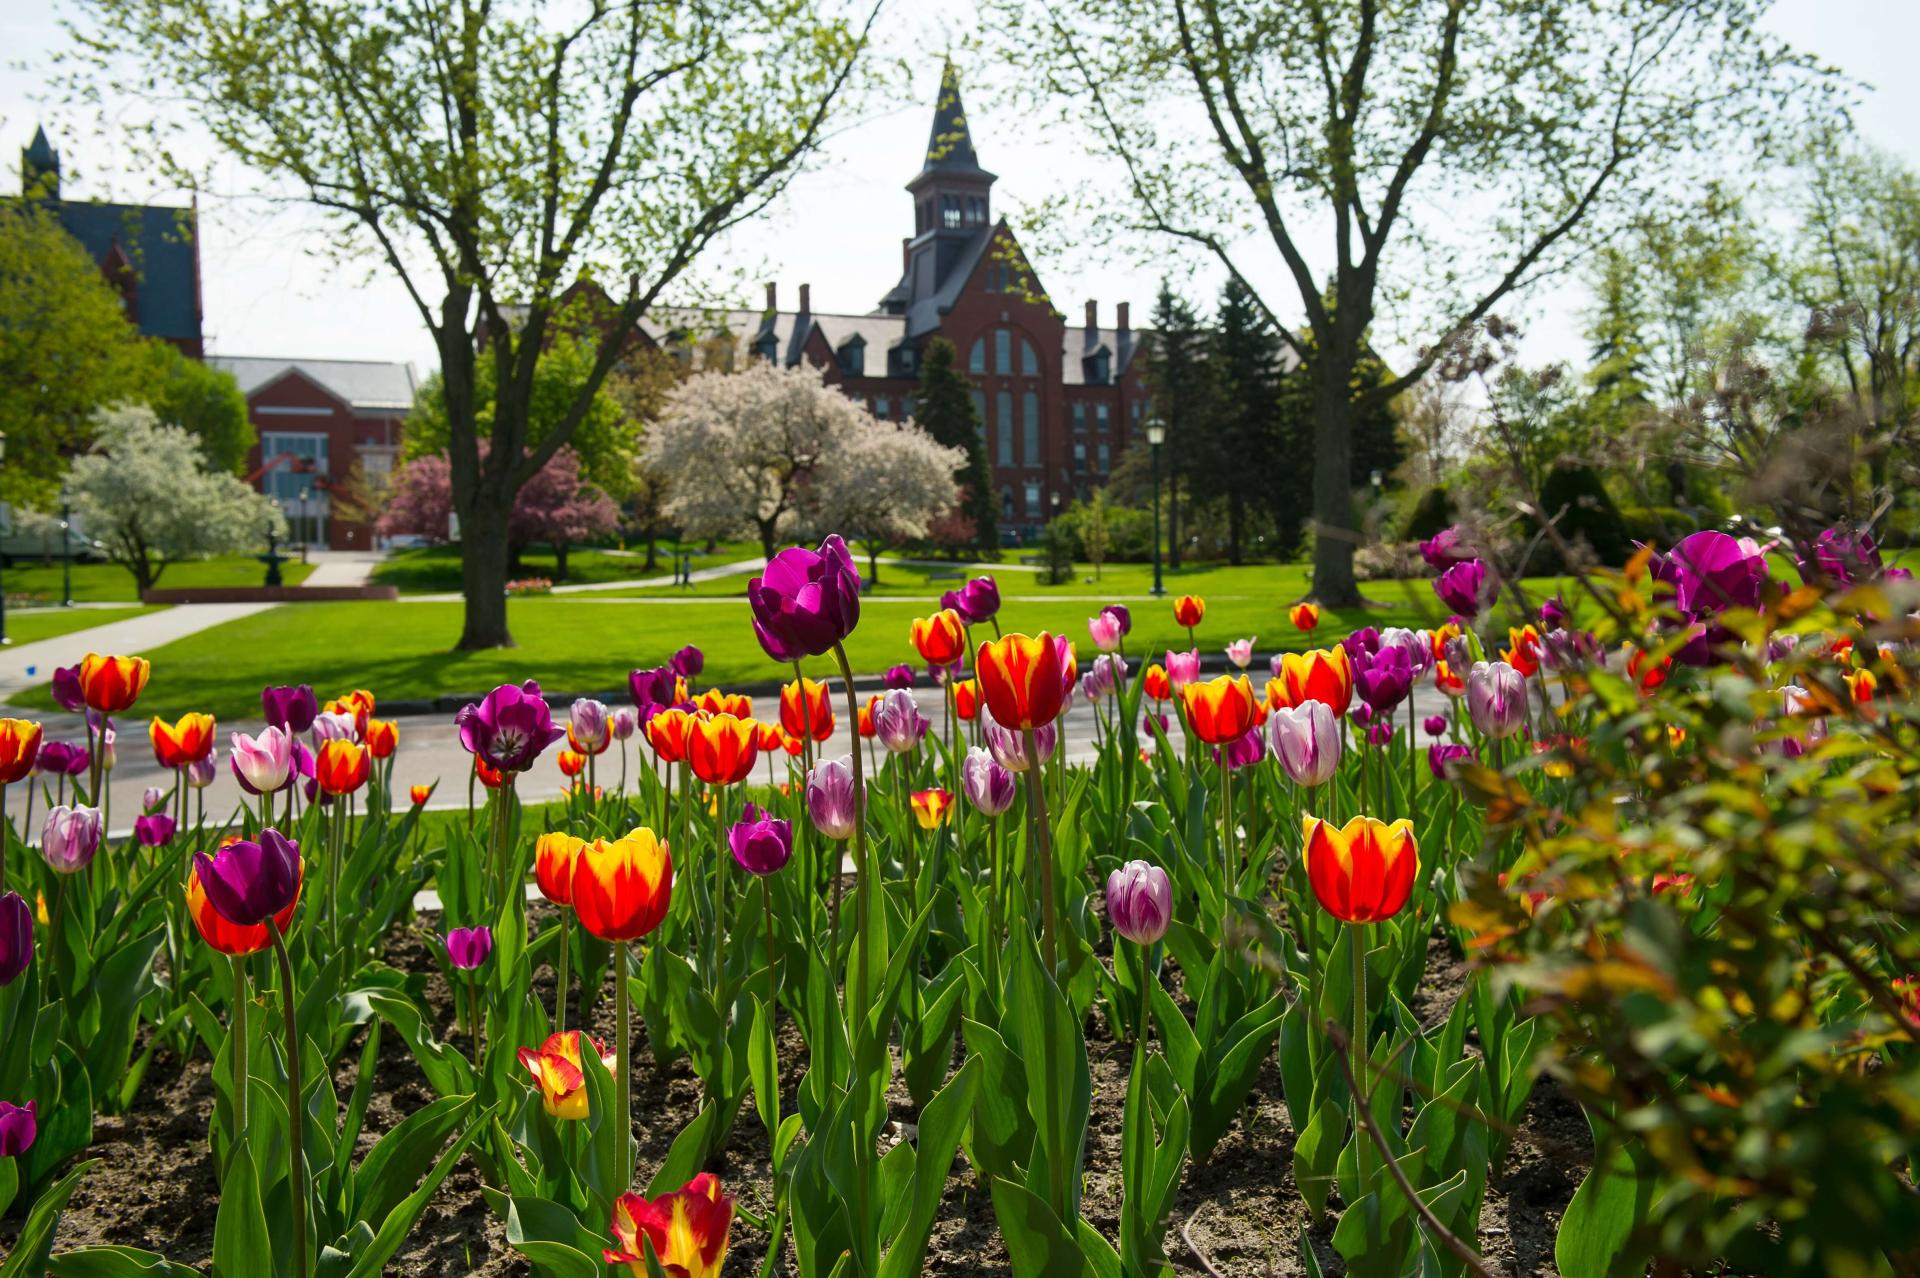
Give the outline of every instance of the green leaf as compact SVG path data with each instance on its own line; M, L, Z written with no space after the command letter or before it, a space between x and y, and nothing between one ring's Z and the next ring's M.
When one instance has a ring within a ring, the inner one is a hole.
M398 1204L381 1224L371 1245L358 1256L349 1278L374 1278L383 1273L388 1262L405 1240L419 1216L459 1159L486 1124L493 1111L489 1110L469 1126L447 1149L413 1194Z
M770 1140L777 1134L781 1124L777 1053L772 1026L773 1015L765 1004L757 1001L749 1047L749 1068L756 1110Z
M201 1278L197 1270L168 1260L158 1254L130 1247L85 1247L67 1251L49 1259L47 1272L55 1278Z
M543 1198L514 1196L510 1201L506 1223L506 1234L510 1245L557 1278L602 1278L602 1266L599 1257L607 1241L585 1228L573 1213L561 1204Z
M705 1161L714 1126L719 1121L720 1111L717 1103L709 1101L676 1137L665 1159L648 1184L647 1196L656 1196L680 1188L696 1175Z
M994 1212L1010 1257L1015 1278L1091 1278L1091 1272L1078 1242L1067 1234L1060 1221L1044 1200L1019 1183L995 1176L991 1189Z
M413 1190L447 1140L471 1114L476 1103L473 1097L439 1098L406 1118L383 1135L354 1173L354 1218L375 1222L382 1220Z
M891 1240L880 1269L880 1278L907 1278L921 1272L927 1242L933 1227L952 1161L973 1109L974 1095L981 1073L977 1059L970 1059L922 1111L910 1199L906 1218ZM958 985L950 990L957 995Z
M97 1160L90 1160L75 1167L62 1179L41 1195L27 1215L6 1261L0 1264L0 1278L39 1278L44 1271L58 1221L75 1187Z
M275 1254L261 1199L258 1176L246 1132L237 1139L222 1182L220 1199L215 1221L212 1266L213 1278L260 1278L262 1267Z
M1634 1234L1645 1221L1659 1184L1653 1168L1639 1166L1634 1143L1616 1138L1610 1123L1590 1109L1588 1115L1596 1150L1595 1162L1563 1214L1555 1244L1555 1264L1566 1278L1610 1278L1641 1270L1652 1249L1634 1245Z

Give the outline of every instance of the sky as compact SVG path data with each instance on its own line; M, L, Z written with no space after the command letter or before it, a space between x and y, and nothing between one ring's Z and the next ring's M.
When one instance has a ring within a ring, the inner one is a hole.
M772 210L731 236L704 274L738 281L738 302L759 305L761 280L778 281L782 307L793 307L799 283L810 283L817 311L868 312L899 277L901 237L911 230L911 206L903 188L924 154L939 71L939 50L957 35L925 6L892 0L878 52L915 66L911 90L837 132L819 161ZM268 208L250 195L248 175L228 161L200 196L205 324L209 351L220 354L407 360L425 373L437 364L431 340L399 284L376 265L345 268L315 253L319 238L310 213ZM1774 31L1865 85L1854 118L1864 138L1920 168L1920 78L1912 75L1912 50L1920 45L1920 0L1778 0L1767 21ZM61 0L11 0L0 11L0 189L17 190L17 157L38 123L46 123L68 169L83 175L65 191L69 196L184 202L183 192L158 190L123 173L111 141L96 138L46 99L47 64L64 42ZM1093 169L1066 128L1036 128L982 92L967 93L963 92L980 161L999 175L994 197L1000 214L1040 201ZM1123 257L1066 250L1032 263L1056 305L1076 323L1085 300L1098 300L1106 324L1117 301L1131 300L1138 323L1150 309L1166 262L1149 241ZM1545 284L1517 308L1529 335L1522 356L1533 363L1580 359L1577 316L1586 298L1576 280ZM1204 299L1218 290L1219 275L1202 268L1183 277L1188 294Z

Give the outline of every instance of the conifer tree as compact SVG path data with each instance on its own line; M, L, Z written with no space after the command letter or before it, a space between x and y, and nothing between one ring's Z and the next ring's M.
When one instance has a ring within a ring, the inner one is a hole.
M982 435L982 425L975 407L973 382L958 367L956 349L948 339L936 336L927 346L914 413L915 420L938 444L965 450L965 463L953 475L961 490L960 509L974 527L977 546L984 552L998 547L997 517Z

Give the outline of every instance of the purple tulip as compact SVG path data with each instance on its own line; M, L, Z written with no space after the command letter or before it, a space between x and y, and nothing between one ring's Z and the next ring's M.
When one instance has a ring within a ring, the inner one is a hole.
M1474 663L1467 677L1466 699L1471 720L1483 735L1495 739L1503 739L1517 733L1525 726L1528 710L1526 680L1517 669L1503 661Z
M1094 659L1088 671L1081 681L1082 694L1091 702L1101 700L1111 695L1126 677L1127 669L1124 659L1116 653L1104 653Z
M649 669L635 669L630 671L628 680L630 696L638 713L640 723L645 724L660 710L673 705L677 698L677 677L668 666Z
M1424 719L1422 725L1424 730L1428 735L1437 737L1444 735L1448 727L1448 718L1444 715L1433 715Z
M973 746L962 763L963 790L974 807L987 817L998 817L1012 805L1016 791L1016 782L1012 772L983 748Z
M750 579L747 591L755 633L768 657L787 664L806 656L822 656L849 635L858 622L861 581L850 553L838 534L826 536L817 552L794 546L782 551L769 561L764 574Z
M806 800L810 819L817 830L830 839L845 840L854 834L856 819L856 804L850 755L820 761L808 774L806 786Z
M135 838L141 845L151 848L161 847L170 842L176 832L176 823L170 815L162 813L141 815L134 823Z
M1140 729L1142 733L1151 735L1153 728L1153 724L1157 721L1161 734L1165 734L1171 731L1171 716L1164 711L1157 714L1151 713L1143 714Z
M168 796L166 791L157 786L148 786L143 789L141 801L141 812L150 812L162 806L166 800Z
M909 664L901 663L889 668L883 675L883 685L886 689L895 690L912 689L917 678L914 670Z
M1683 538L1667 555L1654 557L1654 579L1667 582L1674 587L1674 606L1691 617L1732 608L1758 609L1769 578L1765 549L1750 538L1736 538L1717 530L1703 530Z
M76 776L87 771L90 763L89 751L83 746L64 742L47 742L41 746L36 762L39 771L47 775L59 775Z
M47 811L41 837L41 852L51 869L63 874L73 874L85 869L92 861L100 844L103 830L102 813L97 807L58 805Z
M1395 724L1389 719L1383 718L1367 725L1366 738L1369 746L1382 747L1390 743L1395 733Z
M1296 707L1273 709L1265 725L1270 747L1288 775L1296 784L1318 786L1330 780L1337 770L1342 756L1343 740L1339 722L1329 706L1319 701L1305 701Z
M361 733L358 717L351 713L323 711L315 716L311 726L313 741L317 745L334 740L350 742L357 742Z
M592 750L610 740L609 710L605 703L592 698L575 699L570 708L569 723L573 739L586 749Z
M284 727L270 726L256 736L235 732L231 734L230 769L244 790L253 795L276 793L286 788L293 776L295 744Z
M317 699L311 685L302 684L289 686L269 686L262 690L262 701L265 718L269 725L281 728L293 735L303 734L311 728L319 711Z
M1109 876L1106 894L1108 918L1115 931L1135 944L1152 945L1163 937L1171 921L1172 895L1170 880L1164 870L1143 860L1133 860L1115 869Z
M704 654L700 648L689 643L669 657L668 668L678 677L690 679L700 674L704 668Z
M991 576L981 576L969 580L957 591L958 605L955 609L969 625L985 623L993 619L999 611L1001 604L997 583Z
M1433 588L1440 599L1452 612L1469 619L1476 617L1486 601L1490 592L1487 564L1478 559L1468 559L1453 564L1433 580Z
M1266 754L1266 746L1260 727L1250 727L1248 731L1223 747L1214 748L1211 753L1215 764L1220 763L1224 749L1226 767L1232 772L1262 761Z
M30 1099L23 1107L0 1101L0 1157L21 1157L33 1146L37 1135L37 1103Z
M1872 536L1865 530L1852 530L1841 524L1822 530L1812 545L1811 563L1804 555L1796 560L1802 579L1812 585L1844 587L1879 576L1882 570L1882 559Z
M455 969L469 971L482 967L494 949L494 939L490 926L451 929L446 938L446 945L450 961Z
M631 737L638 728L638 716L637 711L630 707L620 707L613 710L609 719L609 732L615 741L625 741Z
M743 870L758 876L772 875L788 865L792 852L792 833L789 821L776 819L755 804L747 803L741 820L729 829L728 841L734 860Z
M1175 652L1170 650L1165 653L1164 666L1170 688L1176 692L1200 678L1200 658L1197 648L1183 652Z
M1341 645L1346 651L1350 662L1356 669L1363 668L1369 658L1381 648L1381 634L1376 628L1369 626L1357 629L1341 640Z
M1462 744L1436 743L1428 746L1427 757L1430 771L1437 780L1448 780L1447 767L1453 760L1474 758L1477 754L1472 747Z
M478 704L469 703L455 715L463 747L502 772L517 773L527 771L549 745L566 734L554 723L537 681L529 679L522 685L502 684L494 689Z
M1105 606L1101 611L1105 614L1109 614L1117 621L1122 639L1131 632L1131 618L1130 611L1125 605L1116 603Z
M1399 627L1390 627L1380 632L1379 641L1382 648L1397 648L1404 652L1408 660L1412 674L1416 678L1426 673L1432 666L1433 656L1431 637L1428 632Z
M1428 566L1437 572L1443 571L1454 563L1472 557L1463 547L1463 540L1459 527L1455 525L1442 530L1419 544L1420 553Z
M0 896L0 987L10 984L22 974L31 963L33 956L33 916L31 908L19 893L10 891Z
M1571 619L1571 612L1559 596L1555 595L1544 601L1539 610L1539 618L1542 629L1550 632L1564 627Z
M86 707L79 679L79 665L67 667L56 667L51 677L51 694L58 705L72 713L81 713Z
M287 908L297 899L302 874L298 845L272 827L261 829L258 841L237 841L219 848L212 856L197 852L194 861L203 890L214 909L229 922L240 926L261 925Z
M1592 665L1604 665L1603 653L1597 638L1591 631L1577 631L1564 627L1547 631L1543 637L1541 659L1548 669L1556 671L1575 670Z
M911 692L903 689L894 689L886 692L872 710L872 720L875 736L889 752L897 754L912 751L920 745L930 728L930 722L921 712Z
M993 720L990 714L983 719L983 729L988 748L996 761L1013 773L1024 773L1029 765L1029 758L1025 746L1024 735L1019 731L1008 729ZM1053 723L1033 729L1034 745L1039 763L1043 765L1051 760L1059 737Z
M1391 711L1409 696L1414 677L1414 672L1406 650L1399 647L1383 647L1373 654L1368 664L1355 676L1355 686L1363 701L1375 711L1384 714Z

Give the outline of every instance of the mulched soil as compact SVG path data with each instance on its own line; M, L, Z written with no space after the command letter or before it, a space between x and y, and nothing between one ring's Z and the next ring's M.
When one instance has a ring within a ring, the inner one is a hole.
M210 1261L218 1189L205 1136L213 1099L209 1062L199 1056L184 1062L162 1048L131 1113L98 1118L90 1156L102 1161L77 1189L59 1227L56 1250L91 1244L131 1244L201 1268ZM1185 1168L1166 1248L1179 1271L1256 1278L1304 1273L1297 1247L1308 1214L1292 1182L1293 1133L1282 1098L1280 1077L1270 1057L1241 1117L1205 1164ZM1549 1078L1539 1081L1505 1167L1489 1184L1477 1245L1495 1273L1553 1276L1553 1241L1560 1215L1585 1172L1592 1151L1586 1121ZM464 1159L431 1203L387 1272L408 1277L530 1274L480 1197L477 1167ZM1094 1094L1088 1142L1085 1215L1110 1240L1118 1235L1122 1116L1131 1051L1096 1015L1087 1024ZM923 1273L970 1275L1010 1272L985 1185L977 1181L963 1151L957 1155ZM684 1061L659 1070L646 1049L642 1026L633 1064L640 1167L658 1166L676 1134L698 1113L701 1084ZM379 1055L380 1084L369 1110L361 1148L435 1098L398 1035L386 1034ZM745 1204L760 1212L771 1206L767 1140L748 1105L723 1152L710 1167ZM1437 937L1414 1011L1426 1019L1444 1011L1465 984L1467 968ZM451 993L414 933L394 932L386 961L405 970L433 972L426 995L444 1035L454 1033ZM793 1112L803 1048L796 1029L783 1020L779 1036L784 1112ZM756 1274L764 1258L764 1236L737 1223L727 1271ZM1345 1272L1331 1241L1337 1208L1307 1234L1325 1275ZM914 1115L903 1085L896 1082L891 1100L896 1124L884 1139L891 1143ZM344 1097L357 1071L358 1039L336 1069L335 1088ZM612 1039L611 999L596 1004L593 1032ZM0 1255L18 1228L17 1218L0 1227ZM774 1272L797 1274L789 1257Z

